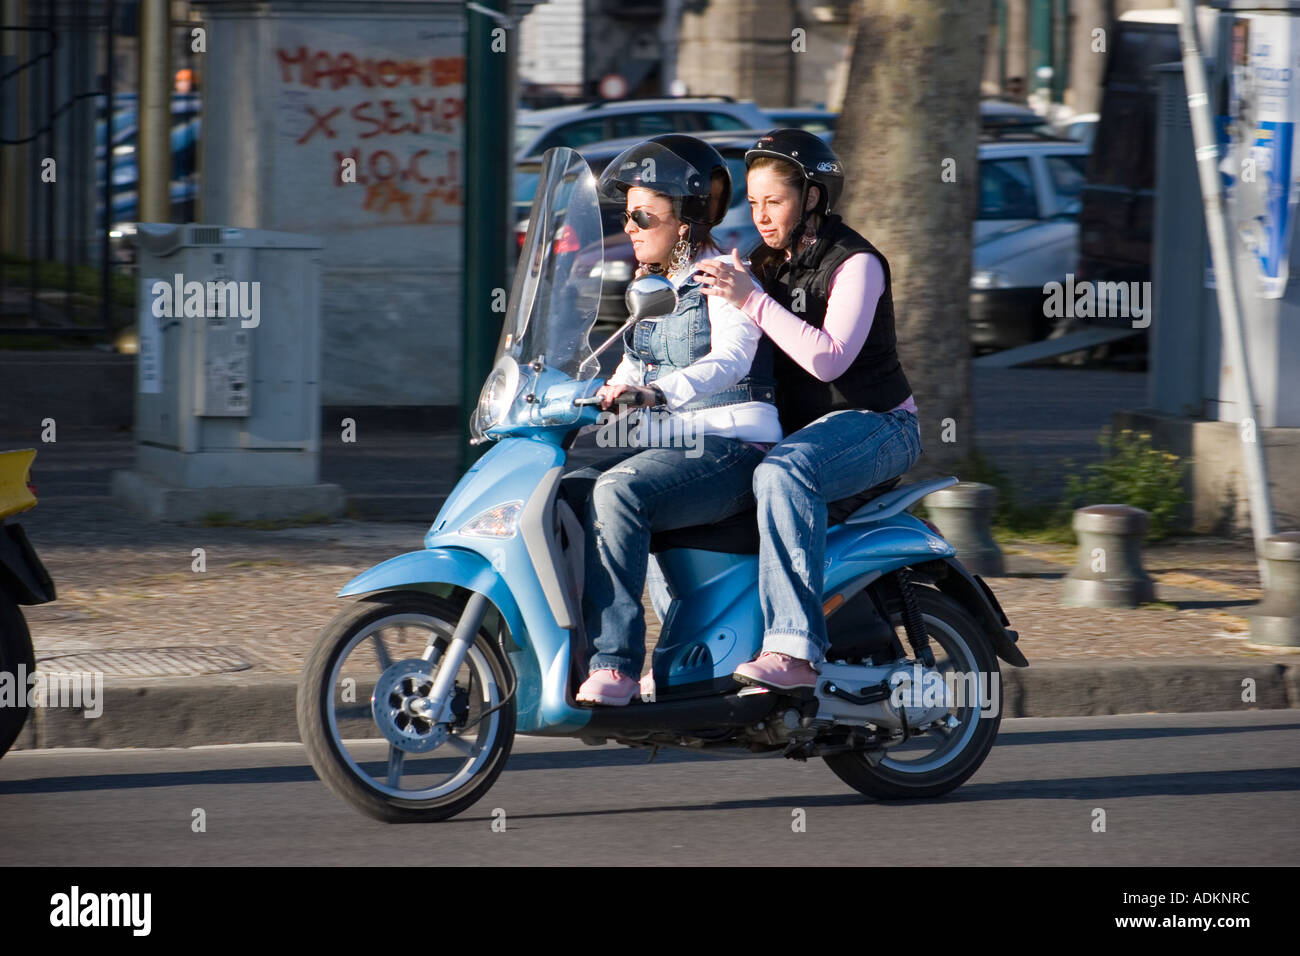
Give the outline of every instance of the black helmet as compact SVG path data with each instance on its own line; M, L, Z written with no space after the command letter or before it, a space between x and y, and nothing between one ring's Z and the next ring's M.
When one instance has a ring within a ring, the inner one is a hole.
M712 146L694 137L682 134L664 134L633 146L621 153L607 165L599 181L599 190L609 198L622 201L630 187L644 187L672 199L676 217L694 226L711 227L723 220L731 197L731 178L725 160ZM720 181L722 185L720 195L715 184Z
M804 196L809 184L817 185L821 194L817 204L811 212L826 214L832 212L842 193L844 181L843 167L838 158L828 145L813 133L797 128L783 128L770 131L762 137L746 152L744 157L747 169L758 157L767 156L785 160L795 165L802 173L805 181Z

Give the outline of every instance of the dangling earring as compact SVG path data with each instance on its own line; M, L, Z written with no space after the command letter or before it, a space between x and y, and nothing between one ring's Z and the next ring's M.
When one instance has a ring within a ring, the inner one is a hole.
M816 228L813 222L809 220L799 241L799 245L801 249L806 249L816 242L817 237L816 232Z
M674 272L679 271L689 263L691 259L691 244L684 238L680 238L675 244L672 249L669 266L669 271Z

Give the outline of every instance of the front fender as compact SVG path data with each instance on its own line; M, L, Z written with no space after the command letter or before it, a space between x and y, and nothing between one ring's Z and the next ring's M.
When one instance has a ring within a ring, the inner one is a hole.
M342 588L338 596L352 596L379 591L409 588L413 586L444 583L462 587L485 595L497 608L505 622L515 643L524 647L527 642L521 613L510 589L483 556L471 551L452 548L438 548L406 553L382 562L359 575Z

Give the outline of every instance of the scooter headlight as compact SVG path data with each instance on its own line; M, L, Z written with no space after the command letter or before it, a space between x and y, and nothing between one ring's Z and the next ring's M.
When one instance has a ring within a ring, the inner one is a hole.
M501 422L505 417L515 396L519 379L518 364L511 358L505 355L489 375L483 386L475 415L474 430L480 437L484 437L487 430Z
M524 503L521 499L496 506L474 517L460 529L460 535L505 538L512 537L516 533L519 515Z

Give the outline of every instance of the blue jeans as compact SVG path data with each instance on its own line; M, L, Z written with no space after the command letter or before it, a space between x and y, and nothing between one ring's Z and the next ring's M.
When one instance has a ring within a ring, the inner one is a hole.
M842 410L830 413L790 435L772 449L753 474L760 532L759 593L764 620L763 650L782 653L817 664L824 658L828 643L822 605L828 502L849 497L909 470L921 455L921 441L916 414L901 409L882 414L863 410Z
M609 667L635 680L640 677L645 655L645 616L642 602L652 533L719 521L754 505L753 472L763 457L761 449L737 439L706 434L696 451L703 450L699 457L687 457L685 448L630 449L562 477L562 491L585 525L585 575L582 605L588 643L596 650L589 663L589 672Z

